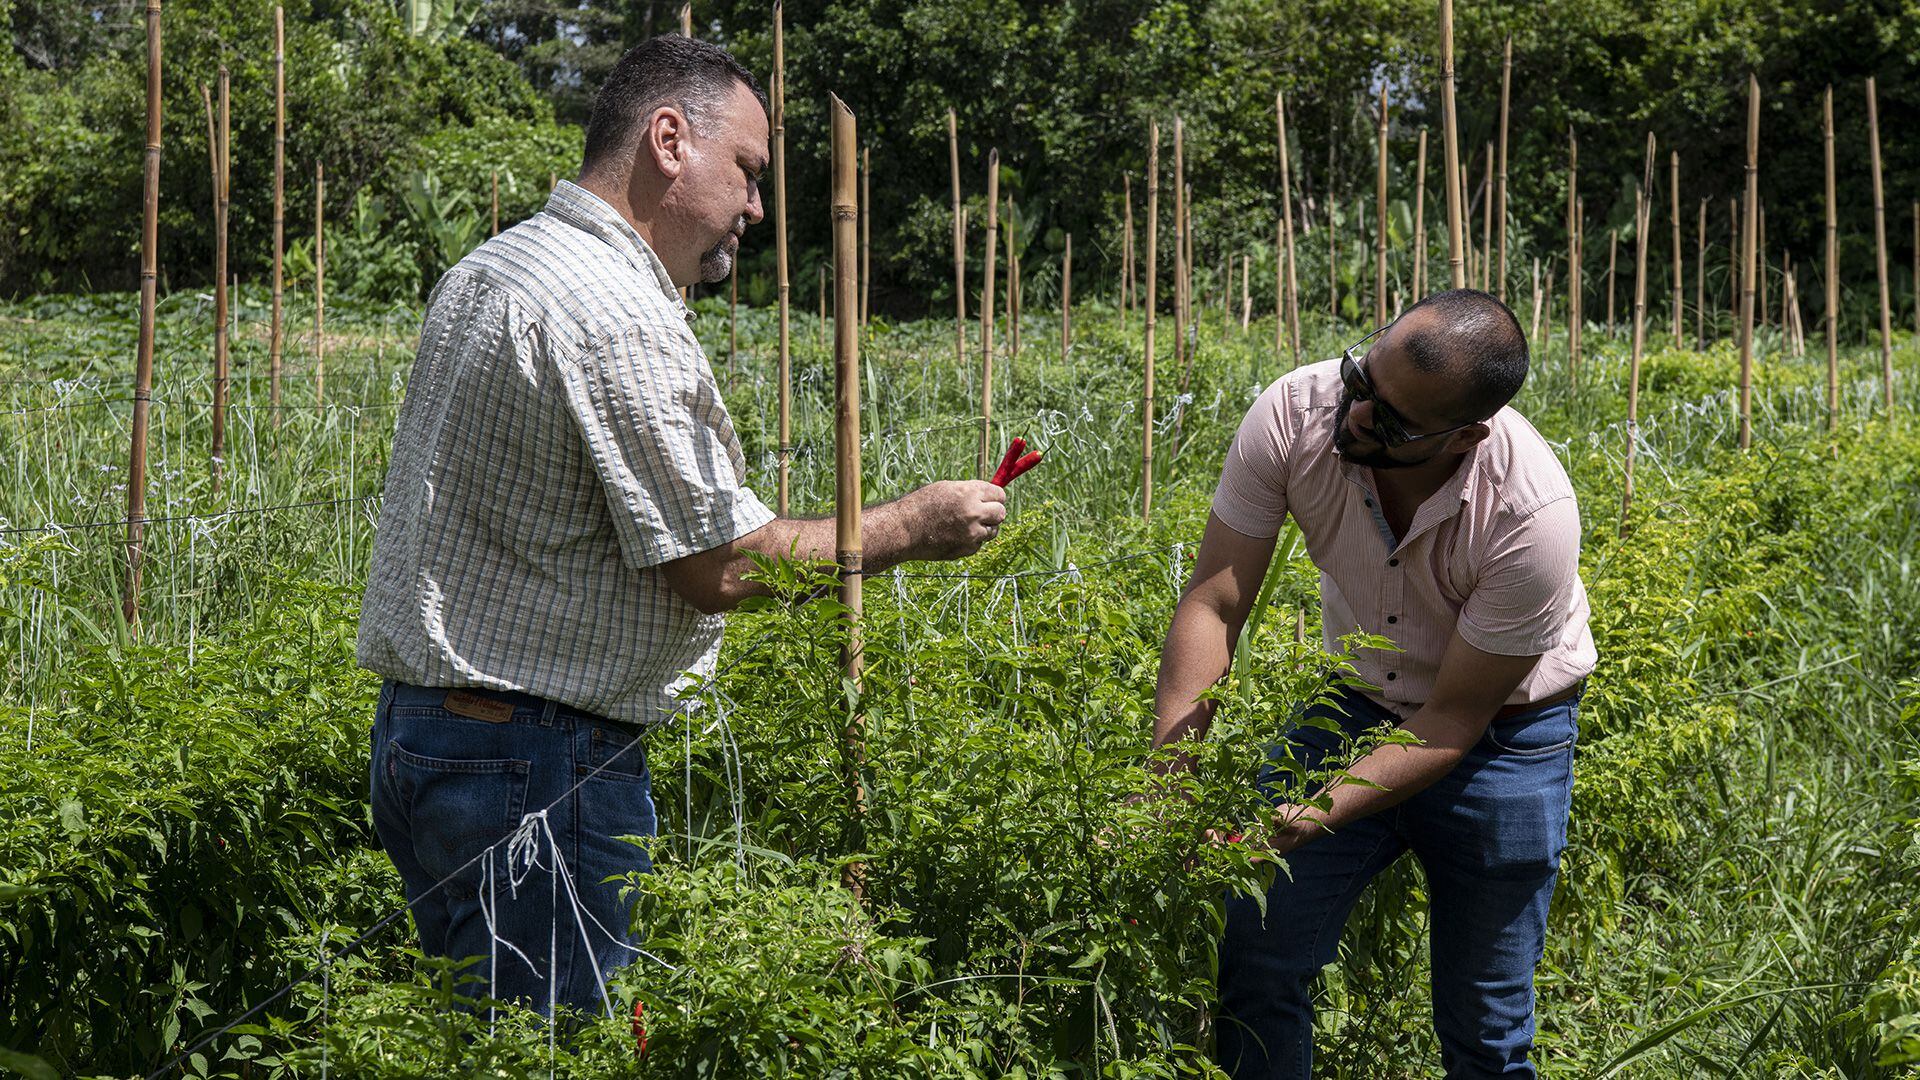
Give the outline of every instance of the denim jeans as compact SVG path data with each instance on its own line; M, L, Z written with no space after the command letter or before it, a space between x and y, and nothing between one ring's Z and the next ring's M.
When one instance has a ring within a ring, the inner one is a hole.
M619 876L651 869L646 850L619 837L652 837L657 829L646 756L637 730L528 695L474 692L450 700L448 691L388 682L382 688L372 731L370 797L377 836L401 875L424 953L478 961L466 971L481 978L462 992L526 1002L545 1012L549 1001L594 1011L602 1007L598 980L634 958L630 906L621 904ZM551 804L543 821L522 821Z
M1409 850L1420 862L1428 884L1433 1021L1447 1078L1533 1077L1534 972L1543 952L1547 913L1566 839L1578 697L1495 722L1459 764L1438 782L1388 810L1316 838L1290 854L1268 893L1265 919L1253 899L1230 897L1219 959L1221 1004L1216 1059L1237 1080L1310 1077L1312 1064L1312 983L1322 967L1331 962L1346 919L1368 882ZM1355 690L1337 692L1338 707L1313 710L1353 733L1396 720L1391 714ZM1302 726L1289 735L1295 753L1310 770L1339 746L1339 735ZM1277 798L1282 780L1263 769L1262 789Z

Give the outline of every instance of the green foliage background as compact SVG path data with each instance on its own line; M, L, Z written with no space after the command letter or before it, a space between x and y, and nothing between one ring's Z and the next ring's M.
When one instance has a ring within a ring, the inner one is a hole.
M1408 202L1417 128L1431 128L1429 240L1440 249L1437 18L1431 5L1355 0L797 0L786 5L795 281L805 282L827 239L824 101L831 90L853 105L873 154L877 304L900 313L945 309L950 211L945 109L958 112L965 191L980 203L986 149L1000 148L1005 184L1029 220L1027 266L1052 265L1068 231L1079 237L1080 288L1111 285L1117 268L1122 172L1141 179L1146 119L1185 117L1202 275L1228 255L1270 244L1278 202L1272 95L1288 93L1299 192L1316 222L1331 202L1372 199L1372 91L1390 88L1395 202ZM1511 179L1516 282L1531 254L1564 253L1567 129L1579 131L1590 287L1598 291L1609 227L1631 234L1632 194L1647 130L1661 142L1655 244L1668 243L1665 153L1681 151L1683 235L1690 281L1698 199L1709 199L1709 242L1725 244L1728 198L1741 189L1746 73L1757 72L1763 92L1761 189L1774 261L1789 249L1804 268L1802 295L1817 297L1823 215L1820 92L1834 85L1844 281L1870 281L1873 270L1864 77L1877 75L1896 297L1904 309L1912 296L1910 203L1920 195L1920 147L1901 134L1920 124L1920 12L1896 0L1838 4L1815 0L1601 0L1573 5L1489 0L1459 4L1456 20L1462 155L1475 188L1496 127L1502 39L1514 37ZM289 235L311 232L312 163L326 163L330 220L344 220L361 189L383 197L392 216L380 234L410 248L422 292L442 267L399 202L414 172L434 170L484 215L489 171L502 170L504 223L534 211L552 174L571 175L590 94L623 47L672 24L675 5L663 2L486 0L462 38L410 38L390 0L296 0L288 6ZM129 286L137 267L144 34L139 6L123 1L4 0L13 47L0 57L0 101L18 121L0 128L0 296L48 287ZM224 61L235 77L233 270L257 281L268 259L271 167L270 3L170 0L165 9L166 84L161 265L170 282L202 282L211 258L205 124L198 88ZM771 69L770 4L700 0L695 32L726 45L758 73ZM769 292L772 242L767 228L750 231L744 270L752 295ZM1852 290L1850 326L1863 327L1869 296ZM1652 291L1662 295L1669 261L1651 259ZM1723 288L1723 252L1715 250L1708 273Z

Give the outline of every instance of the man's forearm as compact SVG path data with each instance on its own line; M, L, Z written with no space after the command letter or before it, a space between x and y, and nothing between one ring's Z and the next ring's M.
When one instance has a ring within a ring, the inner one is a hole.
M1212 718L1213 702L1195 700L1215 684L1227 670L1230 663L1233 636L1224 618L1207 605L1185 599L1176 608L1164 647L1157 682L1153 747L1157 749L1186 739L1204 737ZM1190 768L1190 758L1182 751L1172 764L1174 769Z
M753 567L746 553L811 562L837 562L837 525L834 517L778 518L737 544L737 555L727 567L727 591L740 596L768 594L765 585L745 579ZM897 507L897 500L862 508L862 573L880 573L913 558L911 533Z

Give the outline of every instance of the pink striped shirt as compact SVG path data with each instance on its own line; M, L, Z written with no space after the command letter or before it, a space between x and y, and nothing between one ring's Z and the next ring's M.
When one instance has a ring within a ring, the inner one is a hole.
M1540 657L1508 701L1510 705L1542 700L1569 688L1592 671L1597 657L1588 624L1589 604L1577 570L1581 529L1572 483L1543 437L1516 411L1505 407L1489 421L1490 436L1472 448L1446 484L1419 507L1404 537L1394 537L1381 508L1371 469L1348 462L1334 451L1333 438L1342 388L1337 359L1298 368L1266 389L1248 412L1228 453L1211 509L1224 524L1252 538L1275 537L1289 512L1301 528L1310 557L1321 572L1323 635L1328 649L1339 648L1338 637L1356 629L1393 639L1404 651L1362 649L1353 658L1362 677L1380 689L1373 697L1404 718L1424 703L1434 688L1445 649L1456 629L1468 644L1493 654Z

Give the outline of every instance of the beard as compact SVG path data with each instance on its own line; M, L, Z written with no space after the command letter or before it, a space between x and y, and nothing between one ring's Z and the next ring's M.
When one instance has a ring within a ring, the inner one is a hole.
M1425 461L1403 461L1390 456L1390 452L1384 444L1374 441L1375 449L1356 451L1354 447L1362 445L1348 427L1348 415L1354 400L1350 394L1343 391L1337 414L1333 441L1336 451L1346 460L1355 464L1376 469L1398 469L1422 465Z
M736 221L733 228L710 249L702 255L699 265L700 280L705 283L715 283L726 280L732 272L736 254L734 245L739 235L743 233L746 223L744 215Z

